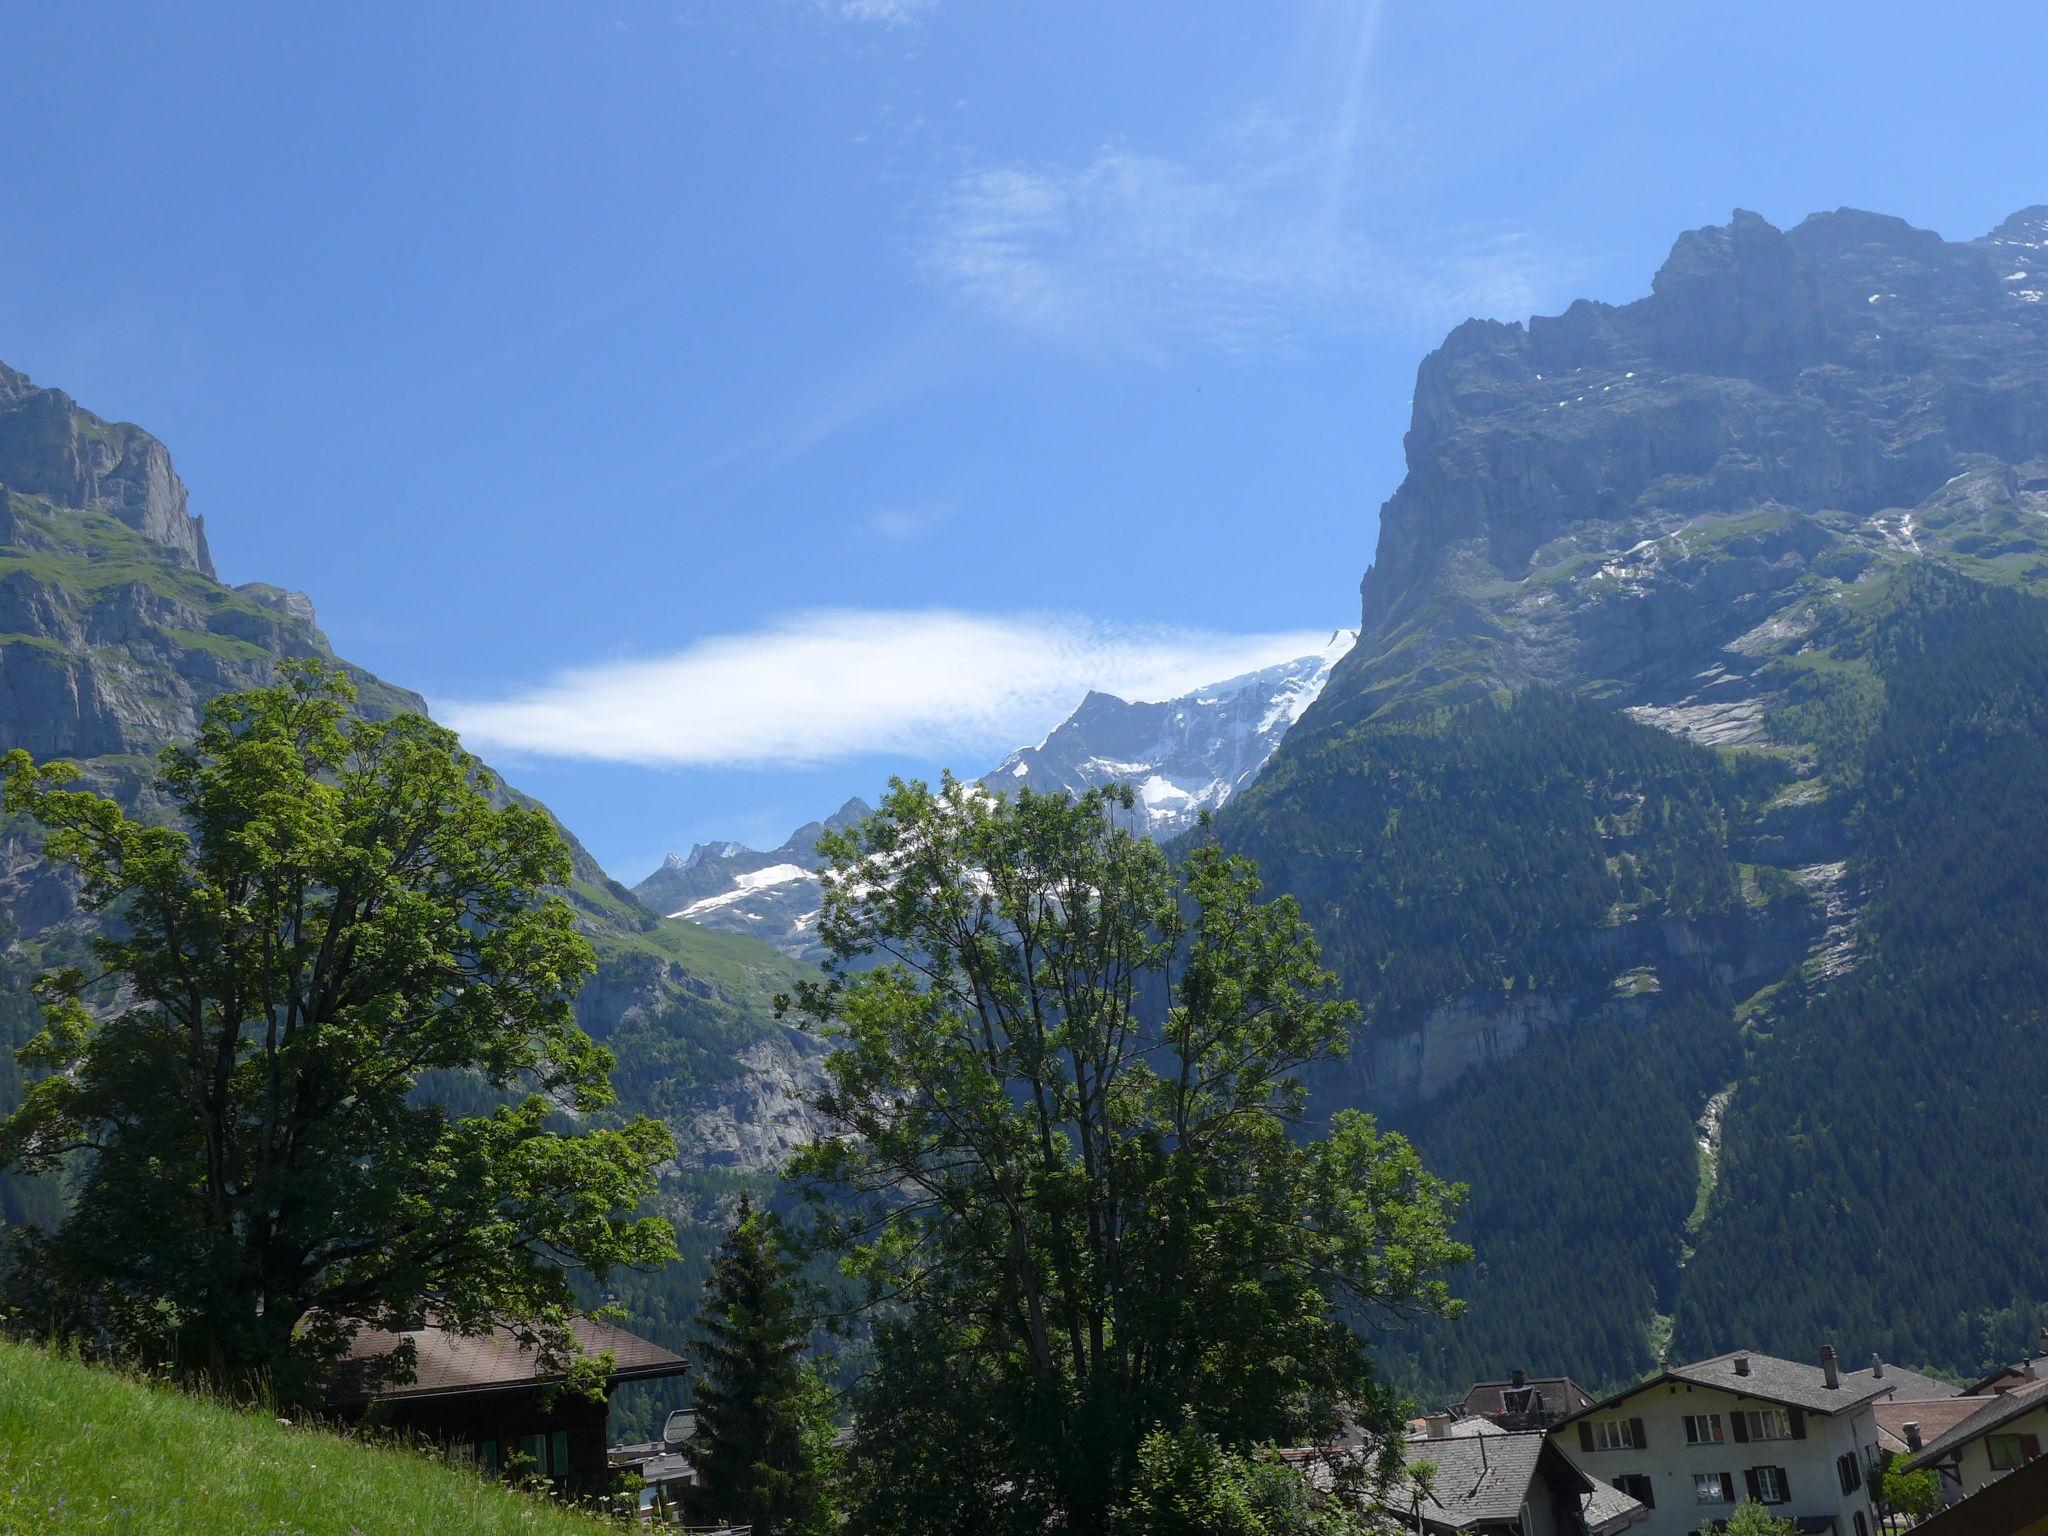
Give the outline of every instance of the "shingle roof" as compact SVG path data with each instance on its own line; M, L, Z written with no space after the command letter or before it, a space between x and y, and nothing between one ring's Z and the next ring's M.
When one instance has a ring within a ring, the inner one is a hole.
M1519 1388L1512 1380L1475 1382L1457 1406L1468 1415L1497 1414L1505 1411L1503 1393L1515 1390L1533 1389L1540 1394L1545 1408L1560 1414L1569 1413L1594 1402L1593 1395L1569 1377L1525 1377Z
M1422 1515L1429 1522L1460 1531L1486 1522L1517 1520L1549 1440L1542 1430L1509 1433L1409 1440L1405 1449L1408 1463L1429 1462L1436 1467L1432 1497L1422 1503ZM1577 1474L1577 1469L1553 1451L1557 1465Z
M1588 1474L1588 1480L1594 1485L1582 1502L1582 1514L1587 1530L1595 1536L1622 1529L1633 1523L1645 1508L1637 1499Z
M1559 1427L1617 1404L1668 1381L1681 1381L1814 1412L1836 1414L1890 1394L1895 1385L1890 1379L1871 1381L1870 1371L1838 1373L1838 1387L1827 1388L1823 1368L1747 1350L1735 1350L1701 1361L1669 1366L1658 1374L1617 1392L1561 1420ZM1735 1361L1746 1356L1747 1374L1737 1374Z
M1994 1400L1986 1396L1953 1396L1934 1400L1908 1401L1890 1400L1879 1402L1875 1408L1881 1448L1903 1455L1910 1451L1903 1426L1910 1422L1919 1425L1923 1447Z
M1853 1382L1893 1387L1893 1401L1935 1401L1958 1397L1964 1388L1887 1362L1882 1368L1882 1376L1874 1376L1870 1369L1840 1373L1844 1385Z
M556 1375L540 1371L536 1351L503 1328L473 1338L428 1325L400 1333L365 1327L357 1332L329 1387L330 1399L342 1403L514 1389L533 1386ZM612 1324L580 1317L570 1320L570 1330L581 1352L591 1355L610 1350L614 1357L613 1382L684 1374L688 1364L675 1354ZM412 1380L403 1384L375 1386L372 1365L409 1339L417 1352Z
M2048 1379L2039 1379L1993 1396L1980 1408L1925 1445L1922 1451L1909 1458L1905 1465L1910 1471L1944 1457L1951 1450L2028 1412L2048 1408Z

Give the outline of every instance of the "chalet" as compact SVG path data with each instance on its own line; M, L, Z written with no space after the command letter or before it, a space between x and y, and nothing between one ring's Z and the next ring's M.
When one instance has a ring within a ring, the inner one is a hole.
M327 1388L327 1406L336 1416L415 1435L445 1446L451 1454L495 1472L516 1464L568 1487L593 1490L608 1482L607 1425L609 1393L623 1383L681 1376L688 1368L681 1357L611 1324L578 1317L570 1325L577 1345L586 1356L609 1352L613 1358L604 1401L560 1390L561 1376L541 1368L535 1349L504 1328L479 1336L465 1336L428 1323L406 1332L360 1329ZM415 1355L410 1381L385 1382L378 1367L393 1350L409 1342Z
M1718 1526L1747 1498L1766 1505L1805 1532L1873 1536L1878 1527L1868 1478L1879 1451L1875 1404L1893 1396L1904 1378L1875 1362L1871 1371L1842 1372L1830 1347L1813 1366L1744 1350L1666 1368L1654 1377L1582 1409L1552 1428L1549 1438L1583 1470L1610 1483L1646 1507L1642 1536L1685 1536Z
M1926 1425L1918 1425L1910 1439L1920 1439L1920 1447L1910 1450L1903 1463L1907 1470L1931 1468L1940 1473L1945 1489L1952 1489L1965 1501L1993 1482L2041 1458L2044 1443L2048 1443L2048 1378L2038 1377L1990 1394L1975 1411L1929 1439Z
M1530 1377L1517 1368L1506 1381L1475 1382L1461 1402L1452 1405L1451 1412L1459 1418L1481 1417L1509 1430L1548 1429L1558 1421L1593 1404L1593 1395L1568 1377Z

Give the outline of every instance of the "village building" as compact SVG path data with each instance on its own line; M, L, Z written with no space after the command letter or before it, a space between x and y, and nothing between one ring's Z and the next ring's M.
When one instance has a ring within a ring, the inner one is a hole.
M1572 1464L1541 1431L1507 1431L1478 1418L1462 1421L1480 1428L1453 1434L1443 1416L1431 1419L1432 1432L1407 1438L1403 1459L1409 1475L1367 1502L1373 1510L1402 1529L1430 1536L1614 1536L1640 1521L1644 1513L1637 1501ZM1303 1450L1283 1454L1301 1467L1312 1489L1325 1496L1343 1497L1343 1453Z
M1968 1500L1986 1486L2042 1458L2043 1445L2048 1443L2048 1377L2037 1377L1989 1394L1975 1411L1930 1438L1925 1424L1916 1424L1908 1439L1922 1442L1911 1448L1902 1465L1908 1470L1931 1468L1941 1475L1945 1492L1952 1490L1960 1500Z
M649 1442L622 1444L611 1448L607 1457L613 1470L640 1478L637 1506L640 1520L655 1523L679 1523L684 1515L688 1489L698 1480L687 1450L696 1430L696 1409L673 1409L665 1418L661 1439Z
M454 1457L495 1473L518 1468L572 1489L595 1490L608 1485L607 1424L610 1393L623 1383L683 1376L689 1367L681 1357L612 1324L576 1317L569 1326L577 1346L584 1355L612 1354L602 1400L563 1389L562 1374L542 1367L535 1349L504 1328L470 1337L427 1323L405 1332L359 1329L326 1391L328 1409L338 1417L421 1438L443 1446ZM409 1381L384 1381L383 1368L391 1352L409 1343L415 1356Z
M1517 1368L1506 1381L1476 1382L1460 1402L1451 1406L1451 1412L1459 1418L1480 1417L1509 1430L1548 1429L1558 1421L1593 1404L1593 1395L1568 1377L1530 1377Z
M1912 1536L2048 1536L2048 1457L2044 1457L1985 1485L1966 1498L1911 1528Z
M1550 1430L1550 1439L1582 1469L1613 1485L1645 1506L1642 1536L1685 1536L1712 1529L1746 1499L1761 1503L1805 1532L1874 1536L1879 1527L1869 1477L1879 1455L1876 1404L1892 1397L1902 1384L1931 1380L1890 1370L1877 1361L1869 1371L1841 1372L1834 1350L1827 1348L1816 1366L1742 1350L1670 1368L1580 1411Z

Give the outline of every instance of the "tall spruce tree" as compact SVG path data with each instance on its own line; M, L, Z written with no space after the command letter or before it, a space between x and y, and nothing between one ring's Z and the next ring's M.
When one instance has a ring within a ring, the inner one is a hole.
M813 1536L829 1529L833 1423L829 1392L803 1354L807 1327L798 1304L793 1264L782 1251L771 1226L744 1195L707 1280L700 1315L696 1431L685 1450L699 1479L689 1499L694 1520L752 1526L753 1536Z

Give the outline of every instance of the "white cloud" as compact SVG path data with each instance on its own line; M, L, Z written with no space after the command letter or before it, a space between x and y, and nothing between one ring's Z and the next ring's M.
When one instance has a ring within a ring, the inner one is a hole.
M946 761L972 771L1022 742L1038 739L1075 707L1090 687L1129 698L1161 700L1230 676L1320 650L1326 632L1245 634L1112 624L1075 615L1044 613L990 617L955 611L825 610L799 614L752 633L711 637L671 655L568 670L512 698L445 703L436 709L475 748L656 766L704 766L771 762L815 764L877 752Z
M900 26L935 8L939 0L839 0L833 8L841 15L854 20L873 22L891 26Z
M924 270L974 307L1024 330L1092 345L1107 340L1150 347L1189 339L1232 352L1288 347L1316 332L1393 328L1435 332L1474 314L1528 314L1559 277L1529 243L1511 231L1408 229L1335 166L1334 155L1349 155L1361 130L1350 112L1321 139L1270 119L1248 120L1201 165L1111 144L1080 165L990 165L959 175L933 210L918 255Z
M874 512L868 520L871 531L891 543L908 544L932 535L952 520L958 510L958 503L948 500L889 507Z

